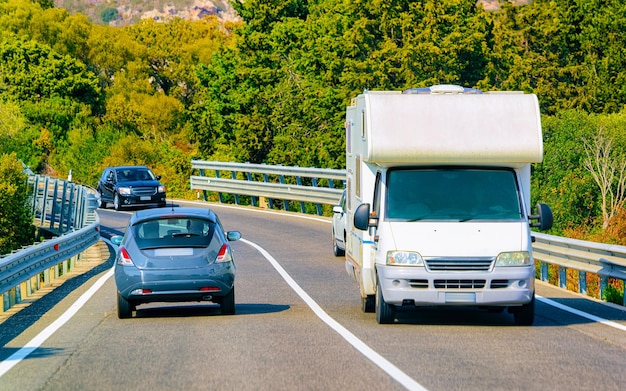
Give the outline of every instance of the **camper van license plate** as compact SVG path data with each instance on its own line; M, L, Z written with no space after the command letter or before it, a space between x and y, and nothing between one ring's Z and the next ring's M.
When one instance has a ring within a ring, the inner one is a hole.
M476 301L475 292L445 292L445 303L475 303Z

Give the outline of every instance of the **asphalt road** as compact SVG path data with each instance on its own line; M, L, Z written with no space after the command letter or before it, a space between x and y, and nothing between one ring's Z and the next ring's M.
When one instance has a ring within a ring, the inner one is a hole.
M450 390L524 390L553 389L586 390L590 389L621 390L626 382L626 311L539 283L535 326L517 327L509 313L490 313L468 308L401 311L395 325L377 325L374 314L361 313L358 286L345 272L343 260L332 255L329 219L213 205L227 230L240 230L244 239L232 244L237 265L236 316L221 316L217 305L208 302L141 306L134 319L117 319L114 281L110 278L111 258L91 273L61 286L56 292L0 324L1 364L7 366L9 357L23 351L24 357L0 375L0 390L332 390L396 390L407 389ZM103 238L123 233L129 212L100 211ZM79 309L76 301L95 284L94 293ZM27 350L47 329L49 336L35 349ZM60 319L66 322L52 333L48 330ZM62 315L73 308L76 314L66 320Z

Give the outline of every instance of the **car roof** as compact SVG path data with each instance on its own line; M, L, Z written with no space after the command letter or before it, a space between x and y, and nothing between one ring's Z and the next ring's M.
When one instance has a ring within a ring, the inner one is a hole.
M217 222L217 216L211 209L194 207L175 207L169 206L165 207L139 210L133 214L129 223L131 226L144 221L159 218L193 218L193 217L206 219L215 223Z
M107 167L108 169L112 169L116 170L121 169L149 169L149 167L141 165L137 166L135 165L131 165L133 166L117 166Z

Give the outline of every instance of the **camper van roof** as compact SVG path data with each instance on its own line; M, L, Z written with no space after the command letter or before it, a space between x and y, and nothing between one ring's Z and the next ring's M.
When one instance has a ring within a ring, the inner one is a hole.
M363 159L383 166L411 164L505 164L513 167L542 161L543 147L539 107L535 94L513 93L476 93L476 89L467 93L395 93L370 91L362 94L360 99L364 115L365 126Z

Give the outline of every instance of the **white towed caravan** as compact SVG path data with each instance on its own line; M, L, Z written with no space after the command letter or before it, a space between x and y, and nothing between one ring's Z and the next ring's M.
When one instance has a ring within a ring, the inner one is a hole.
M531 220L539 220L533 226L548 230L552 224L552 212L546 204L538 204L538 215L530 215L530 163L542 162L543 148L539 107L536 95L517 92L489 92L449 85L403 91L368 91L354 98L346 113L347 203L346 271L360 284L363 312L375 312L378 323L394 323L396 307L470 305L500 310L508 307L518 325L532 325L534 318L535 267L532 252Z

